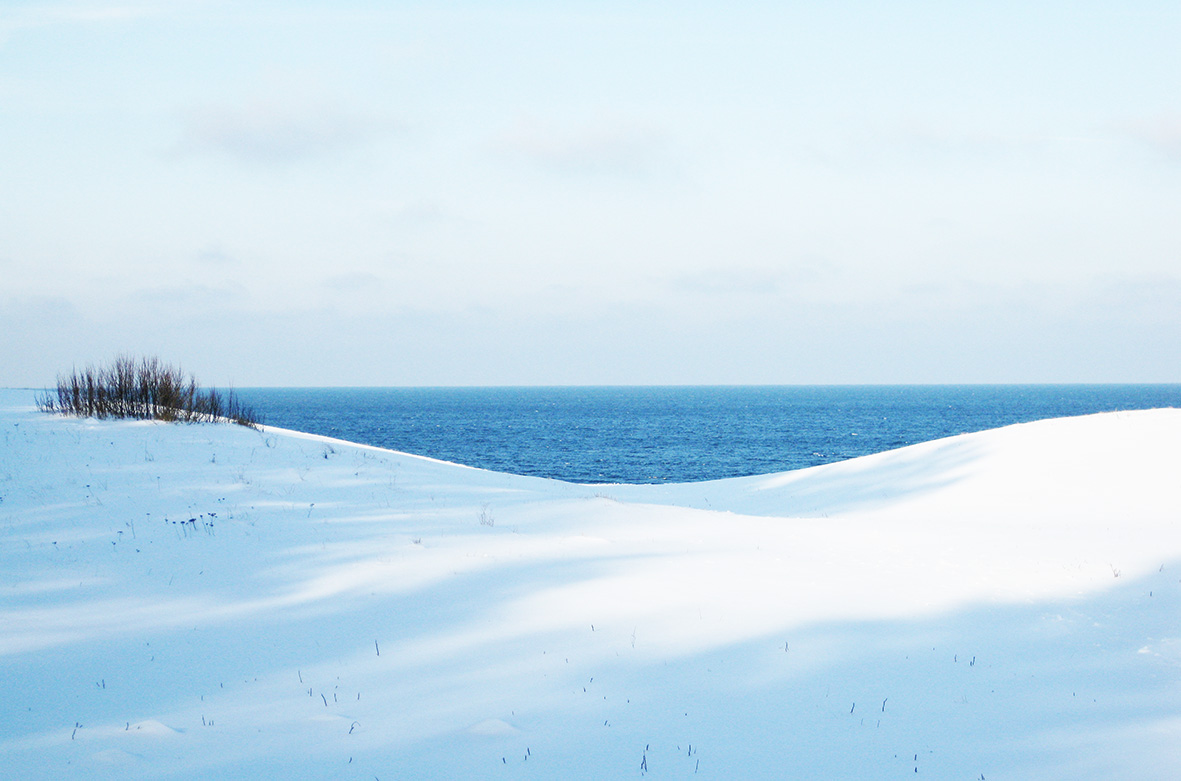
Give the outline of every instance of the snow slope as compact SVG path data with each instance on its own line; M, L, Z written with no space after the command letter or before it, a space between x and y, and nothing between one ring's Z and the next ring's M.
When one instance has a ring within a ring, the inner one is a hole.
M278 429L82 420L39 415L27 391L0 391L0 776L18 778L602 779L607 778L1103 778L1171 778L1181 764L1181 410L1159 410L1046 421L968 435L798 472L685 485L587 486L505 475Z

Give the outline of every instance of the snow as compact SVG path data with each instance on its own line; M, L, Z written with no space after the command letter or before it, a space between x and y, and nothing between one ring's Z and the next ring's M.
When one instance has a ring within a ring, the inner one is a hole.
M506 475L296 432L223 425L96 421L40 415L31 392L0 390L0 767L12 778L602 779L607 778L1139 778L1171 776L1181 758L1181 410L1152 410L1043 421L948 439L798 472L682 485L581 485Z

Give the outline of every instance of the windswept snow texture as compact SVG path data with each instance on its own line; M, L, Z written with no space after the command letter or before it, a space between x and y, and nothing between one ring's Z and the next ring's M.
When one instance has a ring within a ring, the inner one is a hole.
M1181 768L1181 410L1116 413L1019 425L786 474L682 485L586 486L506 475L275 429L84 420L40 415L27 392L4 391L0 403L0 774L10 778L606 779L1165 778Z

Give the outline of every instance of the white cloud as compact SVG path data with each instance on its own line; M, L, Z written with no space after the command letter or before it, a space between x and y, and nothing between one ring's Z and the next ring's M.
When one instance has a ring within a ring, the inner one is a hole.
M832 263L819 257L786 262L778 266L762 268L731 266L705 269L673 276L663 287L661 292L720 297L741 297L745 300L750 297L823 296L826 288L840 283L841 271Z
M778 293L781 285L780 275L765 270L734 268L708 269L694 273L681 275L671 279L668 286L672 291L708 295L731 294L767 295Z
M139 311L176 313L183 312L198 314L205 312L219 311L227 307L242 305L250 300L248 292L242 285L231 282L199 282L191 280L174 284L166 284L138 289L129 293L125 299L132 308Z
M0 17L0 45L17 33L26 30L61 25L74 25L119 22L159 15L158 3L146 2L114 4L105 3L74 2L70 3L36 4L20 9L6 10Z
M373 274L365 272L350 272L331 276L325 279L323 283L326 288L343 293L358 293L377 290L384 286L383 279Z
M192 111L186 119L178 149L182 153L217 153L239 161L255 164L285 164L332 153L366 144L396 129L395 123L352 111L332 102L296 104L258 100L241 106L211 106Z
M239 267L242 265L241 260L235 257L219 247L211 246L203 249L194 256L194 261L200 266L220 268L223 269L228 268Z
M610 124L604 123L564 128L531 120L519 120L514 127L500 135L493 145L503 153L525 159L540 167L557 173L600 174L634 177L648 175L669 165L669 140L665 134L655 129L627 123Z
M1147 121L1139 123L1132 128L1132 134L1140 140L1147 143L1157 151L1174 160L1181 160L1181 115L1166 115Z

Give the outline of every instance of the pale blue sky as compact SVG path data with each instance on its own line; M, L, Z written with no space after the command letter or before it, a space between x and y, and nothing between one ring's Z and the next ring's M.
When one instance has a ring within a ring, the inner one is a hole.
M60 370L125 351L157 353L211 382L245 385L1181 381L1181 4L1173 3L663 3L37 2L0 3L0 385L45 384Z

